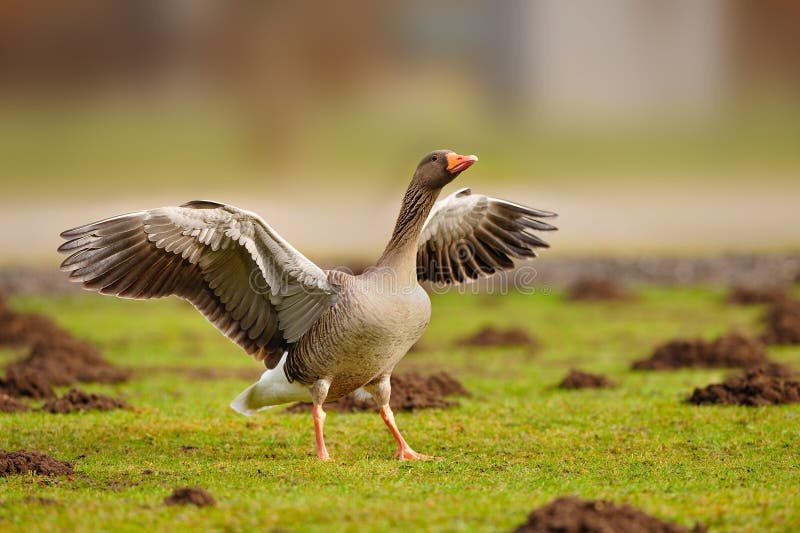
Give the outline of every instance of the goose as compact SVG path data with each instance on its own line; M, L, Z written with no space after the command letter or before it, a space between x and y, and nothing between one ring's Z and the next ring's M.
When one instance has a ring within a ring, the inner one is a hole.
M358 276L338 270L323 270L301 254L255 213L213 201L199 201L119 215L64 231L59 251L68 255L60 268L86 289L124 298L147 299L174 295L188 301L218 329L267 368L259 380L235 398L230 407L248 416L268 407L298 401L311 401L318 459L330 460L324 439L325 404L353 392L372 395L397 446L395 458L402 460L431 459L415 451L402 436L389 405L392 370L424 332L431 316L430 300L421 282L455 285L514 268L514 259L532 258L549 245L533 232L557 229L543 220L556 214L462 189L437 202L441 190L479 159L473 155L460 155L450 150L436 150L420 161L408 186L390 240L375 265Z

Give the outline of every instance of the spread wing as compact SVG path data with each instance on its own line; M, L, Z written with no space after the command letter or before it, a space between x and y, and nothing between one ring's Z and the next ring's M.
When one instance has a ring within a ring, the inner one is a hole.
M513 258L536 258L536 248L548 248L548 244L532 232L537 231L550 231L558 229L540 219L557 216L555 214L483 195L473 195L469 189L461 189L435 204L422 230L417 256L418 280L440 283L459 283L472 280L514 267Z
M165 207L117 216L65 231L60 235L67 240L58 250L69 255L61 265L72 281L81 282L85 288L125 298L145 299L176 295L189 301L224 334L270 368L277 364L286 346L300 338L335 301L337 290L328 280L326 274L283 239L257 215L234 207L213 202L195 201L179 207Z

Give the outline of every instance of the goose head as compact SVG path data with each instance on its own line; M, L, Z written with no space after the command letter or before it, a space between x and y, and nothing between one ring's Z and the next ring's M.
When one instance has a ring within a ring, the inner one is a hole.
M477 156L473 155L461 155L449 150L437 150L426 155L420 162L414 174L414 181L421 187L433 190L440 189L449 183L478 160Z

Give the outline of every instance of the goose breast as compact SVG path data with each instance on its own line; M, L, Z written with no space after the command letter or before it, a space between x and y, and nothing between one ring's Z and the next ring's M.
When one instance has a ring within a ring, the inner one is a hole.
M331 383L328 395L328 400L334 400L368 383L377 377L391 371L408 350L422 335L430 319L430 300L424 289L417 283L407 287L390 287L374 276L351 277L343 286L338 302L309 331L294 347L287 363L287 371L290 378L309 384L319 379L327 379Z

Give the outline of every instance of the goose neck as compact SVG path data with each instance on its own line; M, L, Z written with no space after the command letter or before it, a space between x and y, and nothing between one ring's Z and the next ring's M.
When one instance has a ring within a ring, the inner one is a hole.
M413 274L413 280L416 284L416 261L419 239L425 222L439 194L440 189L433 190L421 187L412 181L404 196L399 214L391 237L383 253L377 263L377 267L390 267L397 271Z

